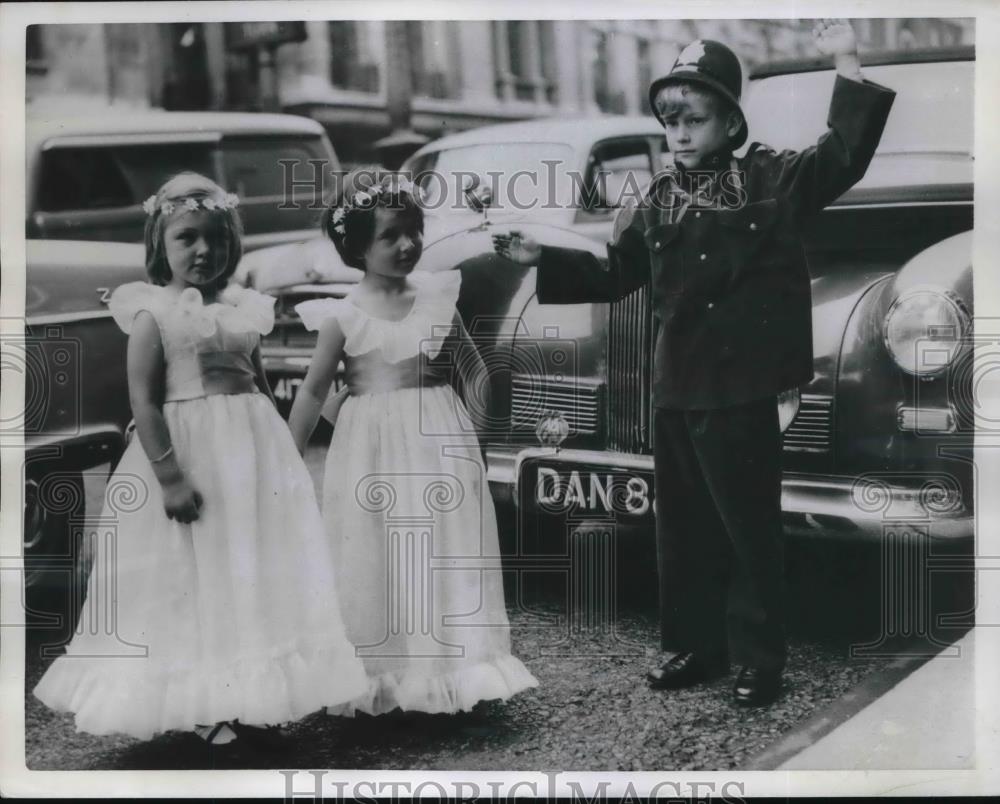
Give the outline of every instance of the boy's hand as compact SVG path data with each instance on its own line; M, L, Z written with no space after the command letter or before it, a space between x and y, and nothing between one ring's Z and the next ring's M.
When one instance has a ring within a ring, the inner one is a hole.
M845 19L835 18L825 18L817 21L813 29L813 35L818 49L822 54L835 56L846 55L857 55L857 42L854 30L850 23Z
M494 248L497 254L519 265L528 266L536 265L541 256L541 246L534 238L519 231L514 230L506 234L493 234L493 241Z
M191 486L185 478L181 478L173 482L163 485L164 506L167 517L182 523L189 523L198 519L200 510L203 504L203 499L200 493Z

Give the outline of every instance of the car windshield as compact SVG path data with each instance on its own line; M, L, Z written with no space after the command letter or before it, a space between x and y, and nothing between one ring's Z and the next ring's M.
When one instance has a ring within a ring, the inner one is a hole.
M953 61L867 66L863 68L864 78L895 90L897 94L872 167L861 184L867 185L888 184L900 180L897 157L906 157L911 183L918 173L921 181L926 183L972 181L974 73L975 61ZM751 82L745 107L752 139L779 150L787 148L799 150L813 144L824 131L835 74L831 69L813 72L771 76Z
M478 176L483 186L490 187L493 197L492 208L514 211L551 205L561 208L572 206L574 188L569 172L579 168L573 162L573 151L568 144L548 142L527 142L505 143L500 142L457 147L428 154L409 165L414 178L419 180L427 196L427 208L439 209L460 203L463 177L472 174Z

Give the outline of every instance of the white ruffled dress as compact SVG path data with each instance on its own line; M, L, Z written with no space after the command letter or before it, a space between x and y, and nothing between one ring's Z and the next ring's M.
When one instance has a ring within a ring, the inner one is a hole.
M131 283L116 290L109 305L115 321L128 333L138 312L147 309L158 323L166 361L164 413L177 460L193 487L204 497L199 519L187 525L166 518L160 486L138 438L132 440L108 484L99 532L101 536L79 627L64 656L57 657L33 691L50 708L75 713L76 729L96 734L122 733L145 739L158 733L236 719L258 725L287 722L356 697L368 688L364 669L345 633L339 612L332 558L310 476L285 424L268 398L252 387L252 351L273 325L273 299L250 289L228 287L217 302L206 305L193 287L181 293L144 283ZM211 378L240 376L245 392L211 391Z
M511 652L495 512L475 431L462 401L432 363L438 357L452 325L461 277L459 273L410 275L417 288L412 311L400 321L378 320L347 299L311 300L295 306L305 326L313 331L335 316L345 336L345 369L350 394L339 409L326 463L323 490L323 513L333 550L346 631L364 661L369 678L367 693L343 707L330 707L329 712L352 715L356 709L374 715L395 710L451 713L470 710L478 701L505 699L538 683L529 671Z

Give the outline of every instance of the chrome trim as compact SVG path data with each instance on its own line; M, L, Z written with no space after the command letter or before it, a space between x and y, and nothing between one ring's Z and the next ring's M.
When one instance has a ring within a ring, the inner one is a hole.
M904 528L925 529L933 538L950 539L972 538L974 534L974 516L963 500L956 510L942 513L931 513L921 502L921 490L907 487L886 487L885 504L878 510L867 510L859 506L855 498L858 478L850 476L805 476L785 473L782 484L781 508L786 527L802 535L820 535L881 540L888 531Z
M957 413L953 407L949 406L944 408L911 406L899 405L896 411L898 429L903 432L928 433L944 433L949 434L957 431ZM926 416L941 416L950 424L945 428L931 426L926 423ZM904 418L907 414L913 417L913 427L904 427Z
M648 453L652 451L653 411L651 406L652 390L652 366L650 358L654 351L655 327L649 289L644 287L609 305L608 322L606 375L608 388L606 409L608 444L613 449L624 452Z
M601 425L601 398L603 381L581 377L573 377L569 379L559 379L550 375L536 375L516 373L511 376L511 429L520 431L536 429L538 420L547 412L558 412L564 417L572 433L592 435L599 432Z
M883 208L920 207L963 206L973 207L972 201L960 200L958 201L925 201L903 202L894 203L890 202L883 202L868 204L857 203L851 204L832 205L824 209L824 212L828 211Z
M26 326L42 326L54 324L65 324L97 319L112 318L111 312L107 310L93 310L88 311L34 315L26 317Z
M23 546L25 553L40 544L44 536L47 517L45 508L41 505L38 499L38 490L39 484L33 479L28 479L25 484L24 495L25 502L23 516ZM32 501L30 506L28 505L29 495Z
M222 132L178 132L176 133L162 133L96 134L65 136L56 135L47 139L40 150L47 151L56 148L85 147L111 147L123 145L150 145L208 143L218 143L224 138Z
M856 504L855 495L858 478L851 476L815 475L809 476L785 473L782 482L782 514L786 529L800 536L814 537L853 538L875 541L882 539L889 530L909 527L926 530L932 538L953 540L973 538L975 518L964 501L955 510L944 513L930 513L921 502L921 490L907 487L886 487L889 494L885 506L879 510L864 510ZM520 471L524 461L539 458L556 462L653 472L653 457L572 449L516 448L494 447L487 450L487 478L495 500L518 506Z
M798 410L789 425L782 434L782 449L789 452L828 453L832 446L834 407L834 398L828 394L800 394Z

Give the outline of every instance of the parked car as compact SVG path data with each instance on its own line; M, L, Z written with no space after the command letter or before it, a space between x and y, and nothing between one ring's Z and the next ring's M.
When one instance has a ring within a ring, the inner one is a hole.
M974 470L971 451L972 406L969 338L973 308L971 263L974 53L969 49L872 55L864 60L866 77L897 90L897 98L876 157L863 180L813 221L804 234L813 286L815 378L782 400L784 465L783 509L790 534L876 541L906 530L928 533L933 543L971 543L974 525ZM490 223L426 243L421 269L458 269L487 288L462 287L466 315L490 315L494 354L506 349L507 389L495 389L497 430L488 434L489 480L496 499L516 508L522 518L570 526L593 520L649 529L653 517L650 386L653 323L646 289L610 305L541 306L534 297L534 270L507 294L494 292L495 276L516 276L517 269L498 264L489 241L494 230L547 225L531 212L512 222L490 213ZM808 146L823 132L834 75L828 62L813 60L772 64L752 74L746 107L752 137L778 148ZM595 152L608 144L604 123L537 121L471 133L463 142L498 142L504 132L519 131L519 142L551 142L568 130L565 146L596 164ZM569 433L558 449L537 444L536 432L557 434L553 412ZM445 140L432 145L438 165L448 159ZM581 145L581 131L592 136L591 146ZM650 140L649 161L656 160L656 145ZM587 215L576 205L573 220Z
M420 148L400 168L420 183L426 193L431 222L442 216L454 219L457 211L473 215L477 212L463 197L463 183L469 180L490 193L489 218L498 224L524 218L588 236L604 244L609 238L615 210L624 194L639 193L647 186L653 174L662 167L665 148L662 128L654 118L639 116L607 116L526 121L487 126L441 138Z
M806 386L782 397L784 466L783 507L789 532L799 536L876 541L900 526L927 533L934 542L972 543L974 517L969 338L973 308L971 266L974 53L971 47L866 55L865 77L897 90L897 98L877 154L863 180L811 222L804 236L812 279L815 376ZM430 212L420 270L462 270L460 310L488 360L493 392L493 423L486 438L490 486L498 503L524 516L563 525L612 518L618 527L648 529L653 517L649 355L655 335L646 289L610 305L541 306L534 296L534 270L514 267L492 253L491 235L508 228L530 230L541 243L576 246L603 255L614 211L612 188L644 184L663 158L660 128L645 118L587 118L502 124L444 138L418 151L403 167L418 175L433 169L446 175L535 170L555 177L555 210L516 210L506 197L456 211L451 203ZM780 148L806 148L823 132L834 75L828 60L816 59L770 64L752 73L745 107L752 139ZM563 428L567 436L558 448L537 443ZM301 339L301 360L307 361L313 340ZM602 171L611 179L602 186L593 179ZM302 332L291 317L285 324Z
M25 340L23 348L12 344L7 351L8 368L23 375L26 401L19 431L23 432L25 453L23 531L27 623L57 640L73 628L89 574L91 540L83 532L94 530L93 522L84 522L85 472L103 473L117 462L124 448L126 429L131 418L125 367L126 337L112 319L106 305L110 293L119 285L145 278L143 246L132 244L61 240L29 240L26 245L26 271Z
M224 112L169 112L154 110L28 120L26 131L27 161L27 238L142 242L145 215L140 204L170 176L185 169L203 173L240 197L240 209L246 233L244 247L248 251L264 246L301 240L314 234L323 184L308 182L313 174L308 160L314 160L329 173L341 170L335 152L320 123L295 115ZM293 192L286 194L284 159L295 161Z

